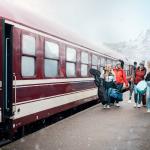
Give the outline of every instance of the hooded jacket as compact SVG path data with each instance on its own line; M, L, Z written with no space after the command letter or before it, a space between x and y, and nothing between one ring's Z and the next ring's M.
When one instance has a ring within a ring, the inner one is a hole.
M128 85L128 80L127 82L125 71L121 68L114 68L113 70L115 74L116 82L118 84L124 84L124 82L127 87Z

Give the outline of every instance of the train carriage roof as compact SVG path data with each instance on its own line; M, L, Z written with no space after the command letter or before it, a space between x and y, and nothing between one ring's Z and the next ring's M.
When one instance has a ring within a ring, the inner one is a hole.
M104 55L106 55L117 59L121 59L125 61L127 61L125 57L122 54L112 50L108 48L101 44L100 46L96 46L95 44L91 44L91 42L85 40L71 31L69 31L63 27L53 22L51 22L45 18L43 18L39 16L36 14L29 12L24 9L21 8L14 5L11 5L6 3L2 3L1 5L0 12L0 16L5 18L9 20L26 26L31 28L42 32L59 38L72 43L76 44L85 48L99 52Z

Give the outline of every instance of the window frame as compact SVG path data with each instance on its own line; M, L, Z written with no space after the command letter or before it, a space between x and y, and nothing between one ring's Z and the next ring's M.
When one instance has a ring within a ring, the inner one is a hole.
M103 67L105 67L106 63L106 57L101 56L103 57L101 57L101 62L100 66ZM102 60L104 60L104 63L102 63Z
M43 72L44 78L48 79L59 78L60 76L60 43L58 41L47 38L44 38L43 49L44 53L43 51ZM57 74L58 72L57 76L49 77L45 75L45 59L50 60L56 60L58 63ZM45 48L46 42L48 42L53 43L58 45L58 52L59 50L58 54L58 58L50 58L45 56L45 54L46 46Z
M88 70L89 72L89 53L86 51L81 51L80 55L81 57L79 58L81 58L80 62L81 60L80 67L80 73L81 77L88 77L89 75ZM87 65L87 75L85 75L85 76L81 74L81 71L82 65ZM87 63L83 62L82 61L82 53L84 53L88 54L88 59Z
M91 65L92 69L94 65L95 67L96 65L96 69L98 69L98 60L99 56L95 54L92 54L92 62L91 63L92 67ZM93 56L96 56L97 58L97 65L93 64ZM94 69L95 69L95 68L94 67Z
M77 78L77 49L75 47L68 45L66 45L65 48L65 66L66 70L65 68L66 72L66 78ZM70 48L75 50L76 52L76 61L71 61L67 60L67 48ZM75 65L75 75L72 76L68 76L67 73L67 63L74 63Z
M21 62L20 60L20 71L21 77L25 79L36 78L37 76L37 42L36 35L32 33L26 32L28 31L24 31L21 33L21 37L20 42L21 43L20 48L21 49L20 58ZM34 75L32 76L23 76L22 71L22 58L23 56L27 57L31 57L34 58L35 62L34 60L35 63L34 64ZM35 55L27 54L26 55L23 51L23 36L26 35L34 38L35 40Z

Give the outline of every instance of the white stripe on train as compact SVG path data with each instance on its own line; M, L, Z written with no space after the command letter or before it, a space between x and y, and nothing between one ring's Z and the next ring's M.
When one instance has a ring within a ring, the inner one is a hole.
M33 114L39 112L53 108L69 103L82 99L88 98L89 97L96 96L97 94L97 88L93 88L91 89L85 90L80 92L72 93L74 94L70 93L71 94L55 97L54 97L42 100L29 102L27 103L16 105L16 110L21 110L19 111L20 112L16 111L14 116L13 119L16 119Z
M39 86L39 84L43 84L43 86L46 85L50 84L59 83L63 84L69 82L77 82L81 81L80 82L92 81L95 79L93 78L70 78L68 79L64 78L66 79L40 79L26 80L16 80L16 83L13 79L13 85L15 85L15 82L17 86L28 86L30 85ZM0 81L0 87L2 87L2 81Z

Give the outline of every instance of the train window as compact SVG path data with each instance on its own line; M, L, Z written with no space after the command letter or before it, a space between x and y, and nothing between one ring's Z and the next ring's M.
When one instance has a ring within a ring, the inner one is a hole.
M100 71L102 75L104 72L104 67L100 67Z
M58 74L58 61L56 60L49 59L45 59L44 67L45 69L45 76L48 77L56 77Z
M56 59L54 58L58 59L59 57L59 48L58 44L46 41L45 42L45 56L48 58L53 58Z
M81 76L87 76L88 74L88 65L86 64L81 64Z
M45 54L44 65L44 69L45 77L57 77L58 75L58 70L59 64L58 66L59 62L59 45L53 42L45 41Z
M76 68L75 63L73 63L67 62L66 65L66 72L67 76L71 77L69 76L75 76L76 74L75 70Z
M26 77L30 77L35 75L35 53L36 49L35 46L36 48L35 43L35 37L23 34L22 37L22 50L21 65L21 72L22 76Z
M76 50L72 48L67 47L67 61L76 62Z
M34 55L35 57L35 37L27 35L23 35L22 40L22 48L23 54L25 54Z
M73 48L67 47L66 52L66 62L67 60L66 65L66 73L67 77L76 76L76 50Z
M21 66L23 66L21 68L22 76L34 76L35 74L35 58L33 57L22 56Z
M81 54L81 76L87 76L88 74L88 56L89 58L88 53L84 52L83 52Z
M93 70L94 69L97 69L97 66L92 65Z
M112 64L111 60L109 59L107 59L107 64Z
M98 59L96 55L92 55L92 65L97 65L98 63Z
M92 55L92 68L97 69L98 61L98 57L96 55Z
M105 66L105 58L101 58L101 66Z
M100 67L101 63L101 58L99 58L98 60L98 64Z
M88 53L84 52L82 52L81 55L81 63L89 64L88 63Z

